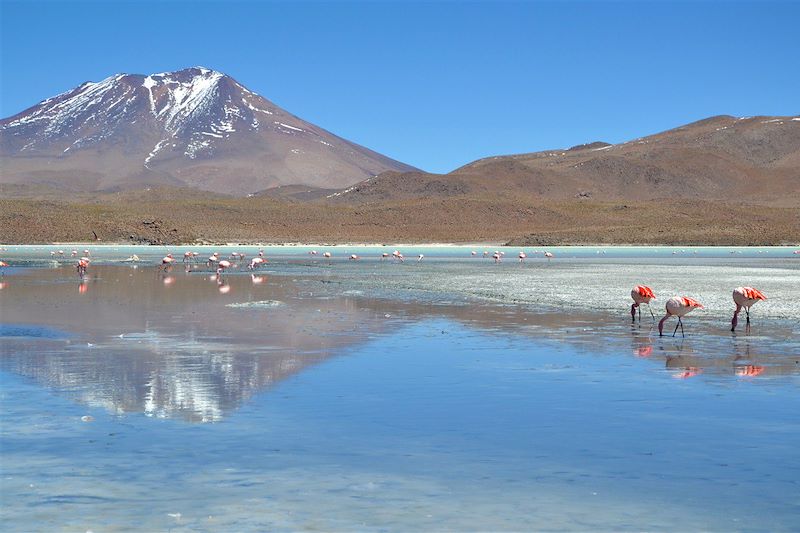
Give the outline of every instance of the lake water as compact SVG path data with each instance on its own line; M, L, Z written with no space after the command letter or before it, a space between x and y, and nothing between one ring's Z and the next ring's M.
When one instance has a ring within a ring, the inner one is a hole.
M308 247L264 248L270 263L258 273L235 269L218 278L202 263L162 273L155 264L167 251L152 247L90 247L93 261L86 279L80 282L70 259L49 254L68 246L6 247L0 258L11 264L0 281L1 486L4 531L185 531L636 530L793 531L800 522L800 259L790 248L552 248L552 262L532 252L522 265L511 247L500 265L482 257L482 247L405 248L406 262L379 261L378 255L393 248L316 247L334 253L332 261L308 256ZM631 286L644 283L655 289L654 313L663 317L663 302L672 295L689 295L707 306L685 317L686 337L659 337L648 312L632 326L629 313ZM740 285L756 286L770 298L752 308L752 334L730 333L731 290ZM253 258L255 247L208 247L201 253L243 251ZM119 262L135 252L142 261L137 264Z

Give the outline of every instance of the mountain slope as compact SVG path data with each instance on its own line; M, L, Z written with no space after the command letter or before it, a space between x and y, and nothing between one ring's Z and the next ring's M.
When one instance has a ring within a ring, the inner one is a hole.
M96 83L87 82L74 89L44 101L12 117L0 121L0 160L3 183L40 183L82 190L96 190L161 185L188 186L223 193L242 195L289 183L330 188L342 188L387 170L412 170L408 166L338 137L287 112L222 73L200 67L147 76L119 74Z
M330 201L358 204L373 202L392 202L425 197L516 197L522 195L545 199L593 198L599 200L647 201L664 198L743 202L769 202L790 207L800 202L800 117L739 117L714 117L650 136L619 144L595 143L565 149L481 159L442 176L417 171L401 173L388 172L332 195Z

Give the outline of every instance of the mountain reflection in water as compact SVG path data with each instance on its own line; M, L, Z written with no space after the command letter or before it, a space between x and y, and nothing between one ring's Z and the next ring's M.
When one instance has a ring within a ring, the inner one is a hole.
M0 331L1 368L28 377L88 405L102 407L113 413L143 412L149 415L198 422L217 422L255 394L303 370L379 335L391 333L409 322L427 318L450 319L478 329L519 336L522 341L544 338L589 347L588 354L620 349L674 377L713 380L748 379L799 373L796 352L784 340L791 333L778 328L761 337L723 336L700 325L689 339L659 338L647 320L630 328L623 308L618 317L586 312L533 312L522 307L485 304L436 304L350 296L343 286L310 277L274 276L268 273L234 273L219 278L204 271L191 272L177 267L167 274L152 267L95 266L86 280L79 282L71 268L30 269L4 279L2 323L11 324ZM764 321L759 331L769 330Z

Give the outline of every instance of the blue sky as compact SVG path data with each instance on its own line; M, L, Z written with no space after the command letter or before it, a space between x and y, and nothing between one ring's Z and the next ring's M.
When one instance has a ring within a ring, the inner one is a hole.
M71 2L1 1L2 46L0 110L4 118L88 80L99 80L117 72L146 74L200 65L222 71L291 112L341 136L429 171L446 172L480 157L564 147L596 140L619 142L717 114L770 115L800 114L800 40L797 36L799 2L380 2Z

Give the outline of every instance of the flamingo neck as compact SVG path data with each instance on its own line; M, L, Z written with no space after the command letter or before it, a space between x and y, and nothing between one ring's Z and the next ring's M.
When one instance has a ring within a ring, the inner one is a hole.
M668 314L666 314L659 322L658 326L659 334L659 335L663 335L663 328L664 322L668 319L670 315Z

